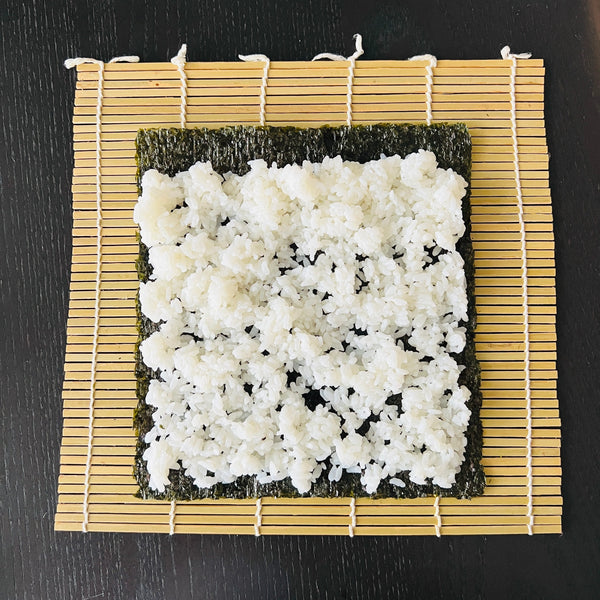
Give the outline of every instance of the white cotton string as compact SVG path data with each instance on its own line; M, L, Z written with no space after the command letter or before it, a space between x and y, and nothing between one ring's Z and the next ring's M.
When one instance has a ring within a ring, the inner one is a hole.
M248 62L264 62L263 74L262 76L260 94L260 100L259 121L261 126L264 126L266 121L266 97L270 60L265 54L253 54L251 55L238 55L240 60Z
M132 63L136 63L140 61L139 56L135 55L125 55L123 56L115 57L109 60L109 63L125 62Z
M255 521L254 528L255 536L258 537L261 535L260 529L262 524L262 501L260 497L256 499Z
M97 59L77 57L65 60L64 65L69 69L85 63L98 64L97 102L96 107L96 232L97 239L96 244L95 300L94 311L94 321L90 375L90 385L88 415L88 430L87 453L84 480L84 490L82 508L82 532L88 532L89 512L90 478L93 438L94 412L94 404L99 326L100 282L102 251L101 239L102 235L102 203L101 180L101 126L104 74L105 63ZM110 62L136 62L140 60L137 56L114 57Z
M506 46L501 49L501 55L503 59L527 59L531 58L532 54L528 52L529 53L521 53L519 54L510 52L510 46Z
M435 532L437 537L441 537L441 529L442 523L439 506L440 504L440 497L439 495L435 497L434 506L434 516L436 520L435 527Z
M175 532L175 519L176 505L176 501L172 500L170 504L169 517L169 535L173 535Z
M69 58L64 61L64 65L68 70L82 64L93 64L104 65L103 61L91 58L79 57ZM109 61L109 63L124 62L134 63L139 62L139 57L134 55L127 55L123 56L115 57Z
M180 119L181 129L185 128L186 124L187 93L187 77L185 71L187 47L186 43L182 45L176 56L171 59L171 63L177 67L180 77L180 95L181 99L180 112Z
M527 516L529 520L527 526L529 535L533 535L534 518L533 509L532 429L531 387L530 376L530 343L528 305L528 279L525 224L523 199L520 178L518 143L516 115L516 81L517 59L526 59L531 57L531 53L515 54L510 53L509 45L501 49L502 59L511 60L510 92L511 106L511 121L515 182L518 205L518 215L520 231L522 268L522 292L524 327L525 391L527 415L527 463L528 493Z
M354 531L356 527L356 502L354 496L350 500L350 508L349 515L350 519L349 530L349 537L354 537Z
M184 42L180 48L177 54L171 59L171 63L177 67L180 77L180 95L181 99L180 110L180 123L182 130L186 125L187 91L187 77L185 71L187 46ZM175 522L176 500L171 501L169 520L170 530L170 535L173 535L175 530Z
M437 61L436 57L430 54L420 55L414 56L408 59L410 61L428 61L426 68L426 118L427 125L431 125L433 117L432 110L432 106L433 98L432 100L433 78L433 70L437 65Z
M171 59L171 63L177 67L180 78L180 96L181 100L180 107L180 123L182 130L186 125L187 93L187 77L185 71L187 47L187 44L182 44L177 54ZM172 535L175 533L175 523L176 501L172 500L170 504L169 519L169 534Z
M64 65L68 70L82 64L87 64L85 63L92 64L103 65L104 63L99 60L91 58L76 57L74 58L69 58L64 61Z
M337 61L348 61L347 94L346 103L347 107L346 116L346 122L349 127L352 122L352 91L356 59L364 54L362 43L362 36L359 34L354 34L356 51L351 56L347 57L330 53L321 53L315 56L312 60L327 59Z

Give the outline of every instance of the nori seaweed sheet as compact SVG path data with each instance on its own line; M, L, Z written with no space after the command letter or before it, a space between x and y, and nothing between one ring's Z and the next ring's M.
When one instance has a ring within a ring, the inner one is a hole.
M188 169L197 161L210 161L214 170L219 173L233 172L241 175L249 170L247 161L262 158L269 164L275 162L280 166L305 161L320 162L327 156L341 156L344 160L365 162L396 154L403 156L423 148L435 152L440 167L453 169L469 182L471 167L471 139L465 124L442 124L429 125L387 124L317 128L235 126L218 129L143 129L138 132L136 141L139 187L144 172L152 168L170 176ZM395 486L383 479L376 494L368 494L360 482L360 475L344 473L339 482L329 482L326 469L307 494L299 494L289 478L268 484L259 484L254 476L244 476L229 484L217 484L209 488L198 488L182 469L171 471L169 477L171 483L162 494L149 488L149 476L143 454L147 446L143 437L152 427L153 408L144 403L149 382L160 374L144 366L139 351L139 343L159 327L141 313L137 302L139 336L136 351L136 369L138 405L133 417L137 440L134 474L139 486L137 496L143 498L187 500L206 498L253 498L261 496L292 497L346 497L411 498L435 495L464 498L482 495L485 485L485 475L481 465L482 447L482 428L479 413L481 404L480 368L475 356L474 335L475 319L473 250L471 240L469 189L463 201L463 215L467 230L456 246L464 260L468 297L467 343L463 353L454 356L465 368L460 375L459 384L467 386L472 393L467 405L472 414L466 431L467 442L463 464L452 488L441 488L432 484L421 485L410 482L407 471L395 476L405 481L406 487ZM145 245L141 241L137 268L140 281L146 281L151 273Z

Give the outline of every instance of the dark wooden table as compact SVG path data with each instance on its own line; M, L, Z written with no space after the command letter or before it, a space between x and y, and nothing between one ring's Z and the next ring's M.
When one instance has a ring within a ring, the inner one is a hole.
M0 182L0 381L2 453L0 599L66 599L251 598L272 599L319 598L591 598L600 596L600 367L600 287L598 249L600 226L600 117L600 2L593 0L507 2L400 0L393 2L327 0L264 2L221 0L186 2L143 0L22 1L4 0L0 3L2 63ZM53 529L61 429L61 392L70 266L73 74L62 67L63 58L78 55L107 59L116 55L136 53L145 61L167 61L187 40L190 60L234 60L238 53L263 52L275 60L307 59L322 51L351 54L353 32L363 33L366 59L398 59L425 52L452 59L498 57L501 46L510 44L514 52L530 51L547 62L546 109L557 262L559 397L563 427L564 535L525 537L369 538L188 536L55 533Z

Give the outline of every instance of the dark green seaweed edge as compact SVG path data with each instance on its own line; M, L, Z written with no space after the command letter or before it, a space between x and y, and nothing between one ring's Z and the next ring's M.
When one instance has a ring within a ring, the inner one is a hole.
M471 139L466 125L441 123L429 126L410 124L382 124L362 126L322 127L316 130L291 127L269 127L237 126L218 129L141 129L136 138L137 182L141 193L141 178L144 172L153 168L170 176L187 169L198 161L211 161L214 170L221 173L230 171L242 174L248 171L247 161L258 158L281 165L305 161L320 162L326 156L341 155L343 159L362 163L379 158L381 154L405 156L422 148L435 152L440 168L452 168L470 183L471 165ZM360 482L360 475L345 473L339 482L330 482L324 472L308 493L299 494L289 478L269 484L259 484L254 476L244 476L229 484L217 484L209 488L198 488L182 469L170 471L169 478L171 483L162 494L149 488L149 476L143 454L148 445L144 441L145 434L151 429L153 408L144 403L150 381L160 375L143 364L138 345L159 327L142 314L136 297L138 336L136 348L137 407L134 413L134 425L137 437L134 474L139 486L136 496L145 499L181 500L229 498L236 499L265 496L286 497L341 497L412 498L436 495L466 499L484 494L485 476L481 463L482 445L480 367L475 355L474 333L476 321L474 290L474 261L471 237L470 186L463 201L463 215L467 231L456 246L464 260L468 295L467 341L464 351L455 357L465 367L458 381L470 389L471 397L467 404L471 414L466 433L467 441L463 463L452 488L443 488L429 483L424 485L411 482L406 471L395 476L405 481L406 488L395 486L383 479L375 494L368 494ZM147 251L138 234L139 248L137 270L140 281L146 281L150 274Z

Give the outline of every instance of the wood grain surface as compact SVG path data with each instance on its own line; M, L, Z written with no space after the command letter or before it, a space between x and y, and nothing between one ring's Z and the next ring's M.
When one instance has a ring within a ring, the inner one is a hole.
M336 0L305 2L161 2L149 0L65 2L4 0L0 5L1 35L0 267L1 530L0 589L1 599L308 598L594 598L600 584L599 452L600 390L598 338L600 333L599 268L596 257L600 226L600 181L599 177L600 9L594 0L507 2L360 2ZM71 243L72 107L75 77L61 66L67 56L92 56L106 60L115 55L137 53L146 61L167 61L186 40L190 60L234 60L238 53L264 52L274 60L304 59L322 51L351 54L353 32L363 33L366 59L402 58L425 52L452 59L497 57L503 44L545 59L546 71L546 113L557 261L559 395L563 428L564 535L527 537L376 538L185 536L53 532L62 408L60 394L64 356Z

